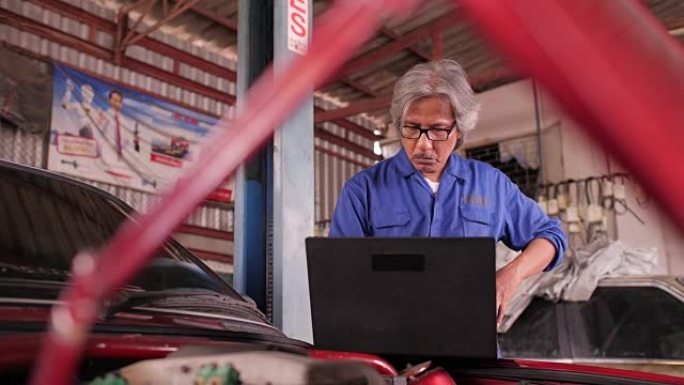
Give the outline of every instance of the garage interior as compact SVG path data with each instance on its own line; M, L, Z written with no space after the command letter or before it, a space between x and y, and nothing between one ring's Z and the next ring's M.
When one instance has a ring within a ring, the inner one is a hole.
M630 171L590 137L545 88L491 47L460 7L447 0L428 0L408 18L388 20L325 85L311 91L307 99L280 126L274 137L175 229L173 237L240 293L249 296L264 315L290 338L313 342L304 238L328 235L335 204L345 183L356 173L398 153L402 139L392 125L389 110L394 84L414 64L443 58L455 59L462 65L482 107L479 123L456 153L463 157L486 162L502 171L550 216L559 218L570 242L564 268L532 278L523 283L499 328L499 346L510 356L659 372L684 377L684 238L680 229ZM207 128L201 135L213 135L221 120L237 117L250 87L272 62L277 72L305 51L314 21L335 3L321 0L0 0L0 159L61 173L114 195L141 213L150 211L176 179L135 188L126 178L92 169L63 155L54 143L55 110L68 103L52 100L57 93L56 78L75 72L133 94L187 111L190 125ZM592 357L580 349L622 338L603 331L607 318L591 316L581 322L589 337L560 328L574 329L573 320L620 305L626 313L653 312L649 307L627 308L632 300L664 307L681 345L660 339L658 332L635 336L642 344L625 344L629 358ZM684 0L645 0L643 4L674 41L684 43ZM303 9L304 47L291 45L291 8ZM499 243L496 250L498 268L518 254ZM84 90L77 85L65 88L82 104ZM163 160L183 146L172 142ZM541 340L557 339L561 342L544 345ZM135 108L124 96L123 108ZM633 352L651 346L637 358Z

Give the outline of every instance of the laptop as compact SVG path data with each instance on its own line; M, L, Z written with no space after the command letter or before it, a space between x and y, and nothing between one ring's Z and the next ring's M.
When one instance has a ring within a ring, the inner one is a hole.
M308 238L306 242L314 344L319 349L368 353L385 356L421 358L470 359L491 359L497 357L495 293L495 242L493 238Z

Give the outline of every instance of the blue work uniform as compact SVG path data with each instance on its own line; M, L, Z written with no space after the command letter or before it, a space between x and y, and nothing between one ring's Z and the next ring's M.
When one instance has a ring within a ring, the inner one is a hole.
M483 162L462 158L452 153L439 182L438 191L434 194L421 173L414 168L403 148L398 154L356 174L344 186L334 212L330 233L334 237L491 237L504 242L510 249L521 250L536 238L545 238L555 246L556 256L546 269L551 269L560 263L567 247L567 239L557 219L548 217L535 202L523 194L515 184L502 172Z

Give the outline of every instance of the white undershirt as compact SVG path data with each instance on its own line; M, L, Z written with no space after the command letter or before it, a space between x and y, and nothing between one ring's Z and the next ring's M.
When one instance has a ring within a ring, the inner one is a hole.
M439 186L439 182L433 182L427 178L425 176L424 178L428 184L431 189L433 193L433 195L436 194L437 191Z

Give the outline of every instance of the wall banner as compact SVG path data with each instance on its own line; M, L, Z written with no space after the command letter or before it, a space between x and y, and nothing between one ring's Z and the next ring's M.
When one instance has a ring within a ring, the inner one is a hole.
M162 191L174 183L177 177L199 158L202 143L218 119L186 109L146 94L142 93L92 77L66 66L55 64L50 143L48 157L48 169L70 175L154 193ZM217 190L209 199L223 201L232 201L232 188L227 184Z

